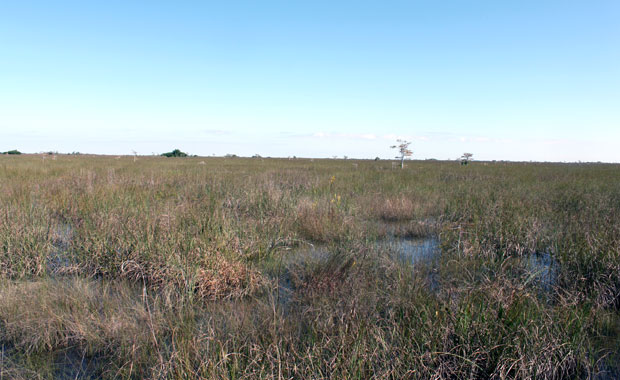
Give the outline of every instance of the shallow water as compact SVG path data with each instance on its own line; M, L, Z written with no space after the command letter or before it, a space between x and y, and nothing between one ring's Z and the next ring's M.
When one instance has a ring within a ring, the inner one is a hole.
M67 348L69 349L59 350L52 354L53 360L53 378L62 380L87 379L97 379L101 378L101 361L99 356L87 356L78 352L78 348ZM2 342L0 345L0 375L5 371L8 375L7 379L12 378L10 374L14 371L21 374L22 368L22 362L24 359L24 354L23 350L17 349L9 342ZM49 355L43 358L49 358Z
M400 262L416 265L417 263L430 261L437 256L440 252L439 240L435 237L428 237L429 238L406 239L408 238L395 239L382 243L382 244L395 252L397 256L396 257Z
M73 235L73 228L68 224L63 223L56 226L54 230L53 249L47 257L47 271L51 274L57 274L68 268L72 265L69 255L69 251Z
M281 261L277 275L278 286L276 295L279 305L286 311L292 302L295 291L292 275L296 267L325 264L334 255L327 247L318 245L309 245L281 253ZM375 247L380 250L388 250L393 256L394 261L403 265L411 265L415 266L421 263L431 263L440 253L439 239L435 237L419 238L414 239L393 237L376 243ZM436 268L432 268L428 274L429 286L436 290L438 286L438 276Z
M603 352L605 356L599 360L596 367L598 372L594 377L595 380L605 380L620 379L620 350L618 349L620 346L620 316L616 315L614 322L607 328L609 328L602 344L605 348Z
M279 304L283 309L286 312L293 299L293 295L295 291L291 271L296 266L302 266L315 264L327 261L331 255L327 248L313 245L310 245L281 253L282 257L278 275L278 287L276 296Z
M440 290L439 271L437 259L441 253L440 242L438 238L433 236L422 238L402 238L394 237L388 240L382 241L376 244L380 248L387 248L393 255L394 261L402 265L412 267L415 271L422 263L427 267L425 271L416 273L424 277L429 288L432 292L437 292Z
M97 373L101 364L98 357L88 357L80 353L75 349L69 349L58 354L54 363L55 367L54 376L55 379L97 379L101 377Z
M557 261L547 252L540 253L534 253L529 255L525 263L526 271L529 273L528 278L540 287L543 291L550 292L556 283L559 267Z

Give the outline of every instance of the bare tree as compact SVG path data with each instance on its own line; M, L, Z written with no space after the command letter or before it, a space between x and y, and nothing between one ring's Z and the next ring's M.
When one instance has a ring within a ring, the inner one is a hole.
M413 152L409 149L410 141L407 141L399 139L396 141L400 144L391 146L390 148L397 149L398 149L399 154L400 155L395 157L401 159L401 169L404 168L404 161L405 157L407 157L412 156Z
M463 153L463 154L461 157L461 165L467 165L472 158L473 154L471 153Z

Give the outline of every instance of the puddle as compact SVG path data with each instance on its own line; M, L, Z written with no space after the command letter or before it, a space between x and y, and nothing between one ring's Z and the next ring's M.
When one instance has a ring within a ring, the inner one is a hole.
M406 239L391 239L391 240L379 243L380 246L387 247L391 251L396 253L396 259L403 263L415 265L421 262L429 262L440 253L439 239L435 237L428 237L430 238Z
M308 245L291 250L281 252L281 261L278 265L278 269L272 270L272 276L277 279L278 285L275 296L280 306L286 314L293 303L295 294L295 282L300 279L294 278L295 273L304 272L309 267L322 265L333 259L340 260L335 253L330 252L328 247ZM375 247L380 250L389 251L394 261L402 265L415 266L421 263L430 264L428 273L423 274L427 277L429 287L433 290L439 290L438 269L435 264L435 260L441 252L439 238L433 237L412 239L408 238L394 238L377 242Z
M68 380L79 379L101 379L102 361L98 355L92 356L87 356L79 353L77 349L67 349L44 355L40 360L45 360L49 358L53 359L52 367L54 379ZM17 349L9 342L4 342L0 344L0 376L3 372L7 378L14 378L10 375L16 375L16 378L21 378L26 375L32 375L29 370L25 369L22 362L28 358L23 351Z
M74 349L70 349L57 355L54 364L55 369L54 374L54 379L99 379L100 377L97 373L100 368L101 363L98 357L89 357L81 354Z
M606 361L599 363L596 367L597 371L593 378L595 380L615 380L620 379L620 359L615 359L618 361L615 363L609 363Z
M420 238L411 239L409 238L394 238L376 243L378 248L387 248L393 255L393 259L402 265L413 267L414 270L422 264L424 264L424 270L415 274L420 275L424 277L428 286L431 291L436 293L440 290L439 273L439 269L437 259L441 253L440 242L436 236Z
M63 223L56 226L53 232L53 249L47 257L47 271L49 274L56 275L69 272L74 265L70 259L70 252L69 252L73 235L73 228L68 224Z
M525 262L525 267L528 274L528 282L532 281L537 285L545 292L547 293L553 290L553 288L556 283L559 267L557 262L547 251L542 253L536 253L529 255Z
M602 329L598 338L599 345L604 348L600 351L602 354L601 358L597 361L596 368L597 372L593 378L597 380L605 380L620 379L620 352L617 347L620 347L620 315L614 313L610 321L605 323L606 327Z
M276 296L279 304L286 313L293 300L293 296L295 291L292 271L297 267L320 264L326 262L331 257L331 253L324 247L319 247L312 245L311 246L303 247L281 253L282 257L278 277L278 287Z

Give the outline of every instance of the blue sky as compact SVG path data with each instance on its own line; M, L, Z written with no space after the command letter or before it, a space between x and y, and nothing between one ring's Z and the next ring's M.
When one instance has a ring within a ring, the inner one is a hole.
M562 161L620 161L620 2L616 1L430 1L279 1L193 2L119 1L0 2L0 150L83 152L111 154L159 153L176 148L198 155L222 154L319 157L344 156L366 158L395 156L389 147L398 137L411 140L415 158L451 159L471 151L476 159Z

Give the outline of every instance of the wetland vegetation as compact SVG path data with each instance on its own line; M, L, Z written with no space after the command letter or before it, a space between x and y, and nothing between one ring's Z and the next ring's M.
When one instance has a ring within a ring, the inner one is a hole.
M467 378L608 379L620 377L620 166L609 164L555 164L533 163L409 161L402 170L389 161L217 158L115 157L58 155L56 161L30 155L0 157L0 378L23 379L77 378L148 379L390 379Z

